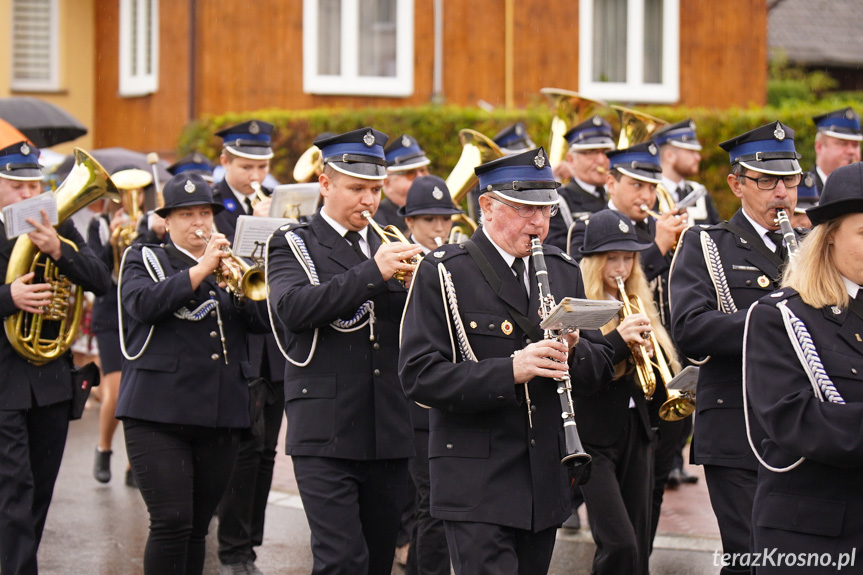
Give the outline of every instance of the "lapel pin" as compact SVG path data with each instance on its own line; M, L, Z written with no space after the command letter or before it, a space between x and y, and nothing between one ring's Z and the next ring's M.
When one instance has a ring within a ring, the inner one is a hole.
M504 320L501 324L501 328L502 332L506 335L510 335L513 331L513 326L511 322L507 320Z
M760 287L765 288L769 286L770 282L769 278L765 275L760 275L762 276L758 277L757 282Z

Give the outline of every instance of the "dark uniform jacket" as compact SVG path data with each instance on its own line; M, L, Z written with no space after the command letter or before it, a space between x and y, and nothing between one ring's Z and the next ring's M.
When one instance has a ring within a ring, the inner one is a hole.
M695 359L711 358L700 368L696 399L696 421L693 443L693 461L698 464L707 464L754 470L757 464L745 436L741 393L743 334L747 308L761 297L777 288L781 262L776 255L769 259L745 240L720 225L706 228L692 227L682 235L670 280L670 292L673 338L685 356ZM716 244L730 293L738 312L726 315L718 308L716 291L709 275L699 235L706 231ZM729 221L759 239L741 210Z
M36 405L43 406L68 400L72 398L71 370L72 364L71 353L41 366L35 366L19 355L5 336L0 338L0 365L3 371L3 383L0 387L0 410L24 410ZM70 219L59 225L57 229L59 235L74 242L78 247L78 251L61 241L61 259L55 262L60 272L65 275L75 284L97 295L102 295L110 289L111 283L110 274L104 265L87 246L83 238L75 228ZM7 240L4 225L0 222L0 271L5 278L15 240ZM0 313L5 320L20 310L13 303L10 282L0 287ZM43 336L54 337L57 331L57 323L51 322L43 327Z
M566 185L558 188L558 192L565 200L572 216L573 222L583 222L592 214L605 208L607 200L603 197L598 197L580 187L574 179ZM579 260L581 256L578 252L583 236L583 226L577 245L573 244L571 250L567 240L570 225L564 217L563 210L550 219L549 231L544 243L560 248Z
M565 450L557 383L545 378L530 381L533 427L529 427L523 385L514 384L511 354L525 347L537 334L529 335L520 328L503 303L508 302L538 326L539 301L534 286L530 306L510 269L480 228L472 238L502 281L498 294L492 289L463 245L445 245L421 260L403 322L399 375L410 398L431 407L429 447L432 516L445 520L481 522L537 531L561 524L570 514L570 492L567 474L560 462ZM574 393L589 395L608 383L612 377L611 348L599 331L582 331L580 340L569 356ZM550 289L557 301L566 296L585 297L579 266L557 248L544 246ZM478 362L464 361L450 338L451 317L443 302L437 265L442 262L451 273L457 295L459 313Z
M395 205L389 198L385 197L380 202L377 210L374 216L374 220L383 227L389 225L393 225L406 234L409 232L404 217L398 215L399 206Z
M284 229L276 231L270 241L268 277L273 318L285 331L284 348L292 359L303 362L314 346L314 356L305 368L286 363L284 382L286 411L289 422L286 443L286 454L362 460L405 458L414 455L412 431L407 398L401 388L397 371L399 324L407 293L395 279L384 281L374 259L362 261L349 244L319 214L308 224L294 225L292 229L303 241L315 266L320 283L314 286L288 245ZM374 304L374 342L370 338L369 326L350 332L338 331L329 325L337 319L349 320L367 300ZM382 243L377 235L369 229L368 240L372 255Z
M247 330L265 331L269 327L265 322L265 304L248 302L242 308L236 305L232 296L218 286L213 275L206 279L193 291L188 271L195 261L169 246L147 246L157 256L166 277L165 281L154 281L145 265L140 244L129 249L118 287L123 304L122 319L127 351L133 356L139 353L147 339L151 326L156 326L145 352L137 360L124 362L116 416L120 418L128 417L155 422L196 425L205 427L240 428L250 427L248 382L256 375L247 358L245 339ZM213 309L199 321L178 318L174 313L184 307L191 311L211 298L218 302L228 356L226 364L219 332L219 315Z
M112 279L112 288L103 295L95 298L92 309L91 322L91 332L96 333L115 332L119 330L117 316L117 299L116 284ZM91 219L88 229L87 238L87 245L93 252L105 265L109 272L113 273L114 263L114 248L108 243L103 244L100 233L100 229L103 225L109 227L110 217L103 213Z
M746 387L750 413L768 436L756 446L764 460L774 467L785 467L805 456L805 461L793 470L779 474L760 467L753 511L753 533L756 550L775 548L781 553L848 553L863 541L863 436L861 429L863 415L863 320L852 311L829 307L817 309L805 304L793 290L785 288L757 302L750 313L746 349ZM777 304L782 301L806 325L827 375L846 403L842 405L818 400L790 341ZM765 573L790 573L802 571L799 566ZM808 573L835 572L833 567L825 570L803 569Z

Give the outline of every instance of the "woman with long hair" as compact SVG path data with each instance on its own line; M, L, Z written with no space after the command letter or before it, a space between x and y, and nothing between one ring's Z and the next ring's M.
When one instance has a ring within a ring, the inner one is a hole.
M646 391L638 380L635 363L655 354L648 334L653 333L673 371L680 369L670 337L661 325L646 278L639 262L639 252L652 245L640 242L631 221L618 211L604 210L591 216L580 252L584 257L581 262L587 298L597 300L619 300L622 296L618 281L622 281L627 297L639 296L643 309L613 320L603 327L602 332L614 349L615 379L596 394L576 399L576 419L585 450L593 457L590 481L581 486L591 529L597 548L592 572L598 574L629 573L647 575L648 571L652 474L651 444L654 438L647 405ZM657 388L663 386L657 373ZM653 367L647 364L645 370L653 371Z
M818 206L806 210L813 227L793 258L780 289L756 302L749 310L744 340L744 396L751 447L760 461L752 518L753 552L771 552L771 562L762 562L758 574L862 572L852 561L863 536L863 454L863 338L863 162L835 169L826 183Z

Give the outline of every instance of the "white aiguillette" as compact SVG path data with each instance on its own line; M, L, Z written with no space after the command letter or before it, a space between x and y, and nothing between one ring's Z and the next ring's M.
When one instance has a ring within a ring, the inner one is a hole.
M548 316L539 326L543 329L573 331L577 329L599 329L614 317L622 307L622 302L615 300L594 300L566 297L554 306Z
M3 219L5 226L7 239L12 239L35 230L35 227L26 221L29 218L41 223L42 219L41 211L45 211L52 226L57 226L59 221L56 198L52 192L47 192L9 205L2 209Z

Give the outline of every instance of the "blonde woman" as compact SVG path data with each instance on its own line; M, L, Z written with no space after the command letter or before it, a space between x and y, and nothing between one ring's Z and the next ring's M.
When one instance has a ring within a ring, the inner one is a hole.
M608 323L602 330L614 349L615 379L598 393L576 399L577 424L585 449L593 458L591 480L580 487L587 507L590 526L597 547L592 573L628 573L648 575L652 477L651 443L654 437L644 392L636 377L632 346L643 346L647 354L653 356L649 335L652 331L675 372L679 369L668 334L660 323L647 282L639 261L639 253L652 245L640 242L632 222L620 212L604 209L591 217L580 252L584 257L581 263L587 298L597 300L620 299L617 277L622 280L627 295L639 295L645 309ZM651 401L662 401L657 389L657 397Z
M814 227L806 237L780 289L756 302L749 310L744 341L744 397L748 403L750 444L760 461L752 520L753 551L772 550L784 560L760 566L758 574L807 573L860 572L853 555L863 538L863 454L863 342L863 289L863 165L859 162L835 169L825 185L819 205L806 211Z

